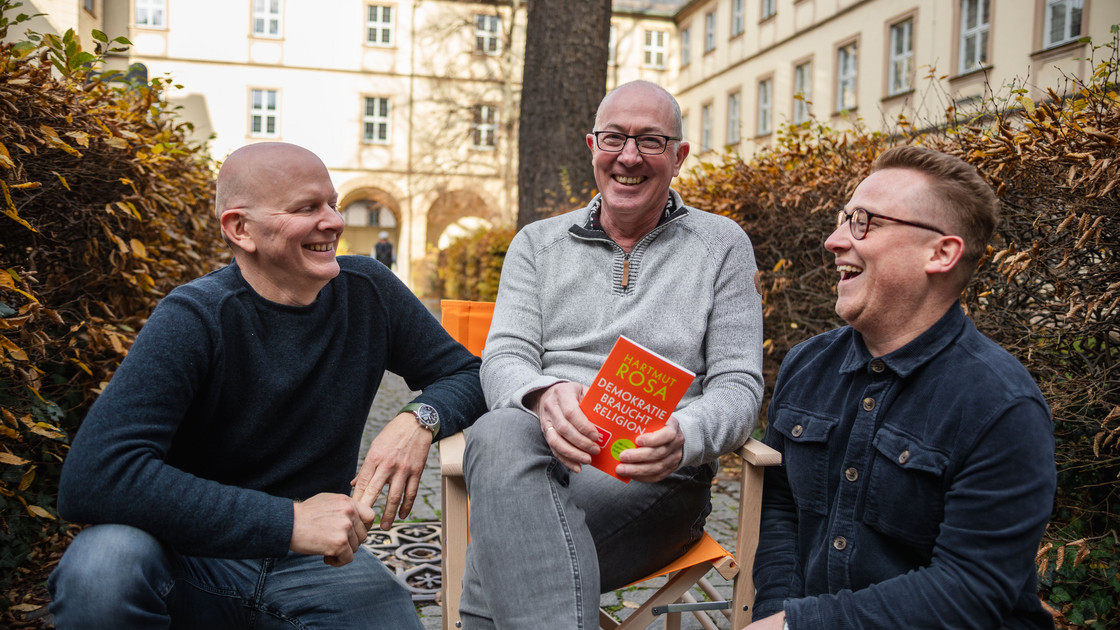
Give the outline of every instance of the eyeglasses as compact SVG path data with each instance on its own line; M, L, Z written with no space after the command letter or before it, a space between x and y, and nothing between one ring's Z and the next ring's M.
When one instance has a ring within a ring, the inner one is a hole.
M647 155L656 155L664 153L670 141L680 140L681 138L654 134L629 135L611 131L594 131L597 147L601 150L609 152L621 152L630 138L634 139L638 152Z
M863 208L856 208L853 212L845 209L840 209L837 215L836 228L848 222L853 238L860 240L865 238L869 230L871 219L877 218L933 231L945 236L945 232L938 228L925 224L903 220L879 214L872 213Z

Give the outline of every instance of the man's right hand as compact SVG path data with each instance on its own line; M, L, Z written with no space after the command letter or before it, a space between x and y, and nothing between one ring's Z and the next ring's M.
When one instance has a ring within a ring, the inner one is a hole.
M377 515L373 509L346 495L330 493L320 493L305 501L294 503L294 522L290 550L294 552L309 555L323 555L325 563L334 566L342 566L352 561L355 553L365 538Z
M559 382L545 389L536 391L527 396L523 403L539 417L542 432L550 448L559 461L573 472L579 472L582 465L590 464L592 454L596 454L600 451L597 441L599 434L595 425L588 420L579 407L579 403L588 388L583 384L571 382Z

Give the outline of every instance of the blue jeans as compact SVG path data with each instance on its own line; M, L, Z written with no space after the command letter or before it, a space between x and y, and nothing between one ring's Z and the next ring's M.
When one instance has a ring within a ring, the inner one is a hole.
M358 549L354 561L342 567L327 566L321 557L289 553L286 557L244 560L193 557L177 553L142 530L122 525L98 525L80 532L47 582L52 596L51 611L60 630L76 628L197 628L207 630L230 628L281 629L422 628L408 590L367 549Z
M650 484L634 481L626 484L587 465L575 475L553 457L534 415L515 409L499 409L480 417L468 434L464 462L464 473L470 500L470 538L460 612L464 628L565 628L597 629L599 595L645 577L683 554L701 535L710 504L711 467L683 467L661 482Z

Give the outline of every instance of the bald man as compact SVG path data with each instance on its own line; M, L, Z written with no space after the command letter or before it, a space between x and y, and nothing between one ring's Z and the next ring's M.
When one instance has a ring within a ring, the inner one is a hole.
M382 529L410 511L430 445L435 439L461 430L485 410L478 376L479 360L453 341L415 296L384 266L365 256L335 257L344 225L337 210L338 196L325 166L311 151L285 143L260 143L237 150L224 162L217 179L216 212L235 262L172 291L154 311L110 383L89 411L62 470L58 508L65 519L95 525L79 533L50 579L51 609L59 628L238 628L242 627L421 628L409 592L361 543L376 519L373 503L385 491ZM370 406L386 369L402 376L412 390L423 390L375 439L356 477L357 455Z
M479 420L468 436L463 469L471 500L470 541L460 610L464 629L537 628L544 619L554 628L597 628L599 593L627 585L680 556L701 536L710 505L710 489L719 456L744 444L753 429L763 392L761 300L753 282L755 262L748 235L731 220L686 206L671 185L690 149L682 137L681 112L674 98L658 85L638 80L618 87L604 98L586 140L599 193L587 207L526 226L512 241L505 261L481 373L491 411ZM698 374L664 428L637 437L637 447L620 452L617 472L634 480L627 485L589 465L598 448L598 430L581 412L578 403L618 337L624 334Z

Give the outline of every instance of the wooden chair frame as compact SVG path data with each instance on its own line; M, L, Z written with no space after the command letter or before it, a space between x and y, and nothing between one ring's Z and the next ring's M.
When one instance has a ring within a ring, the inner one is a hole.
M755 594L752 573L754 557L757 550L764 467L781 464L780 453L751 438L736 454L742 461L739 494L739 511L734 554L723 548L708 535L669 567L639 581L673 573L664 585L621 623L605 611L600 610L600 625L605 630L629 630L648 627L659 614L666 614L666 630L679 630L681 612L693 612L704 627L713 630L717 628L704 611L714 609L711 602L698 603L689 590L698 585L711 600L718 600L722 597L705 576L713 569L734 585L730 602L721 602L723 614L729 619L733 629L737 630L749 624ZM469 532L469 507L463 471L464 432L440 440L443 545L441 599L444 630L461 627L459 611ZM493 304L444 301L444 324L453 336L477 354L481 354ZM456 316L454 323L449 323L447 313L451 305L468 315Z

